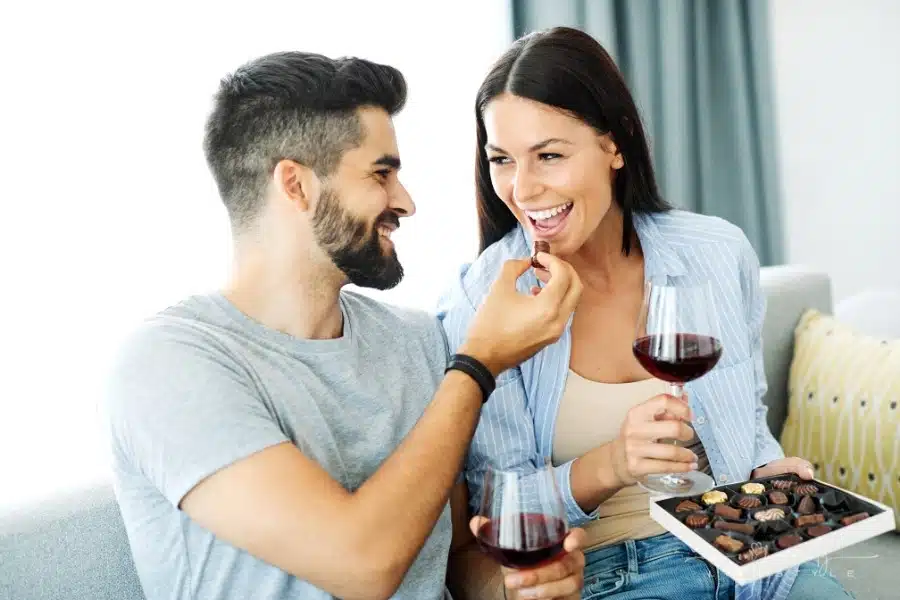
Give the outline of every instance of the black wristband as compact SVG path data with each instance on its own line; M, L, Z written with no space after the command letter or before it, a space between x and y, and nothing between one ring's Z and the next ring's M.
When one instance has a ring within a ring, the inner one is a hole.
M454 354L450 359L447 367L445 373L453 369L458 370L467 374L474 379L481 389L483 394L483 402L486 402L496 387L496 382L494 377L488 368L482 363L476 359L468 355L462 354Z

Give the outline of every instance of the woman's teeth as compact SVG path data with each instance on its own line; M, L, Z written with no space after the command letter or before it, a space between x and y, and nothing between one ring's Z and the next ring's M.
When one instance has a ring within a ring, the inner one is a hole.
M572 206L572 202L561 205L540 211L525 211L526 215L535 221L539 221L549 219Z

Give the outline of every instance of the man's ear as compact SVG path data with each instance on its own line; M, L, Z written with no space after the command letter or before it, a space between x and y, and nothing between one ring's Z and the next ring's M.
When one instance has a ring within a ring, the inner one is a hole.
M313 208L319 196L321 188L321 181L312 169L295 161L285 159L278 162L273 172L273 183L280 197L294 205L297 209L305 212Z

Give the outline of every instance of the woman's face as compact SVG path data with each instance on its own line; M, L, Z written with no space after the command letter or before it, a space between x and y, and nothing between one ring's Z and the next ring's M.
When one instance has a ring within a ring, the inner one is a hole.
M599 134L584 122L556 108L534 101L505 93L488 103L483 114L487 136L486 151L490 166L491 179L494 191L535 239L550 241L552 253L562 256L574 254L594 232L611 207L614 173L625 164L609 136Z

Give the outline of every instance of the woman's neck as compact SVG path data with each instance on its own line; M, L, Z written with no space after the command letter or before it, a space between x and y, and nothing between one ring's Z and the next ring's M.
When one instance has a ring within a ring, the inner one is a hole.
M623 243L624 216L617 204L613 203L594 232L569 260L578 273L585 285L597 291L615 291L624 286L631 287L638 271L643 278L643 255L638 237L634 231L631 232L630 254L626 256L622 251Z

